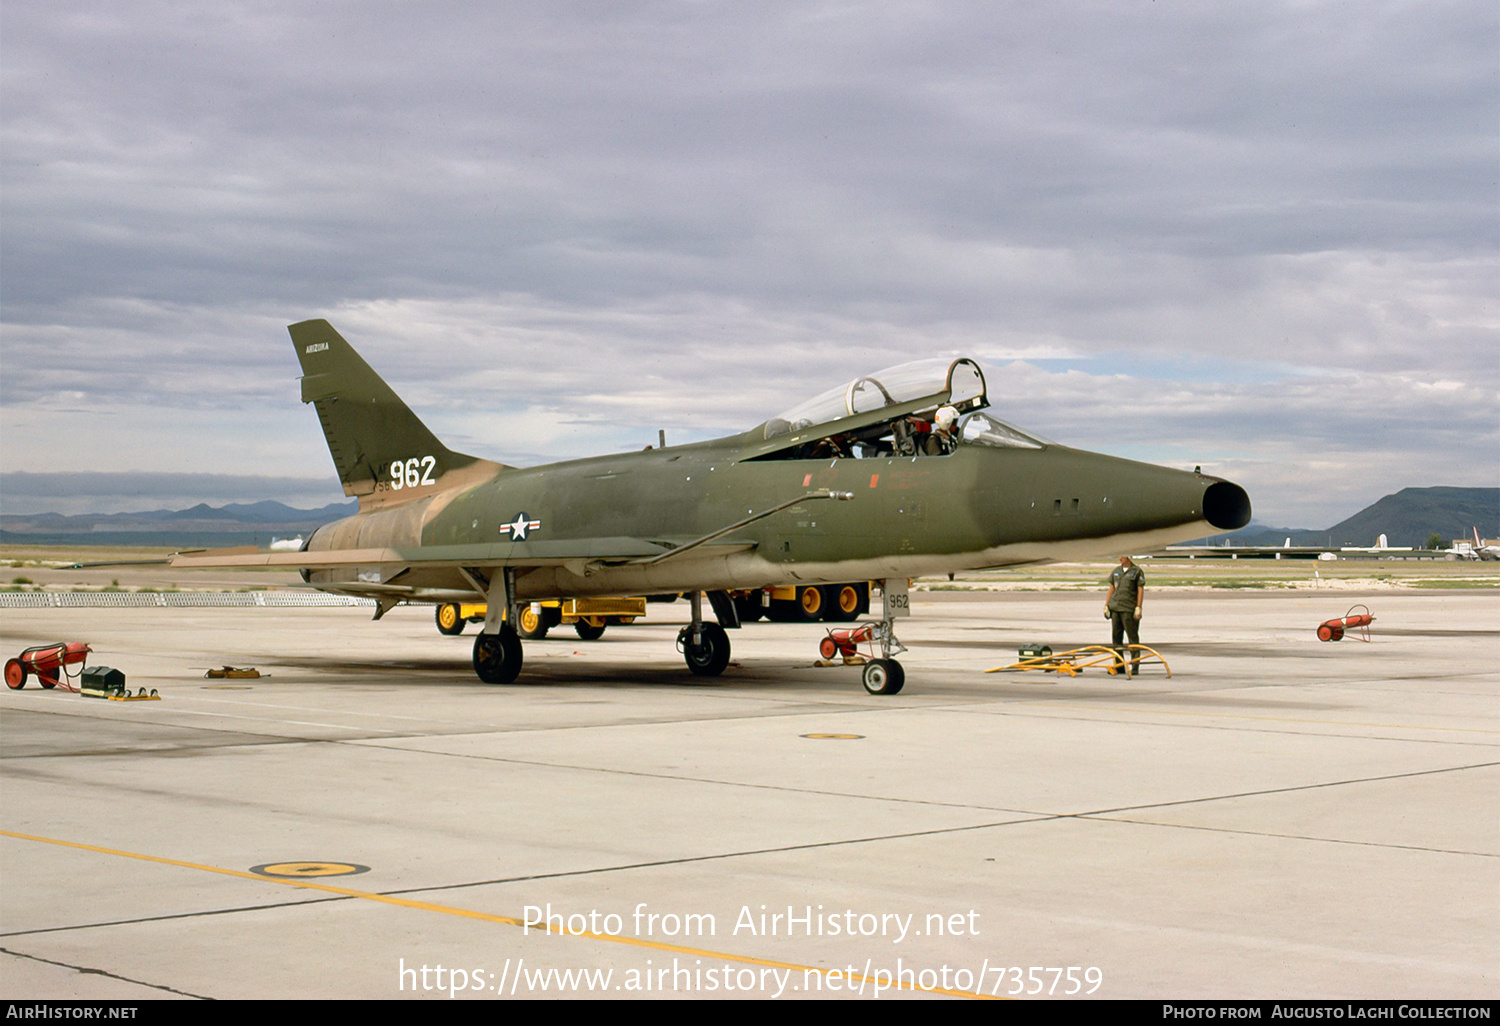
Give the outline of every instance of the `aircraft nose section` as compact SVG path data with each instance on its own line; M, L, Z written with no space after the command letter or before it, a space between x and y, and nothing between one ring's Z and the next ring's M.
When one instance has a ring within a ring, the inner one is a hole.
M1214 480L1205 490L1203 496L1203 517L1217 530L1236 530L1247 525L1251 518L1251 504L1247 493L1243 488L1226 480Z

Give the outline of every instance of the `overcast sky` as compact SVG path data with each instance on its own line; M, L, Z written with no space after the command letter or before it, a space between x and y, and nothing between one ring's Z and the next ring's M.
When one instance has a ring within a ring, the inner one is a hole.
M521 465L676 441L737 432L861 371L936 354L967 353L984 362L997 415L1069 445L1225 475L1248 488L1261 523L1323 528L1402 486L1500 484L1500 8L1493 2L982 2L320 3L6 0L0 8L0 505L5 512L126 510L271 498L311 507L342 499L314 412L300 404L288 322L326 316L452 448Z

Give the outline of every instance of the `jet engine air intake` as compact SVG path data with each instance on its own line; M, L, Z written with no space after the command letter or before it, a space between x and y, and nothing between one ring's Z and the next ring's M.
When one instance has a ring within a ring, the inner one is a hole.
M1251 505L1247 494L1242 487L1226 481L1216 481L1205 490L1203 501L1204 518L1218 530L1235 530L1247 525L1251 518Z

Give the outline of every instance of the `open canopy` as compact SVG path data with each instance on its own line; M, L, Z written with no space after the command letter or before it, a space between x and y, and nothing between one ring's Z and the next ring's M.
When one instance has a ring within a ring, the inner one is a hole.
M767 421L758 432L757 459L798 459L930 454L947 455L960 445L1041 449L1049 443L977 411L988 405L984 373L974 360L962 357L919 360L860 376L804 402ZM951 406L963 422L940 430L938 411Z
M817 426L892 407L953 405L961 414L987 406L984 376L977 363L967 358L937 358L904 363L869 375L863 375L800 404L768 421L765 426L765 438L769 440L784 434L804 432Z

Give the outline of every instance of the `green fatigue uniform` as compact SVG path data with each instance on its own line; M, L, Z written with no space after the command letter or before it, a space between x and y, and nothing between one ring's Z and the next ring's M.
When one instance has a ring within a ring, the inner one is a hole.
M1124 656L1123 644L1127 635L1131 645L1139 645L1139 618L1134 614L1139 605L1144 584L1144 574L1138 565L1117 566L1111 574L1109 580L1112 590L1106 605L1112 622L1112 646ZM1133 652L1131 674L1138 672L1139 664L1139 652Z

